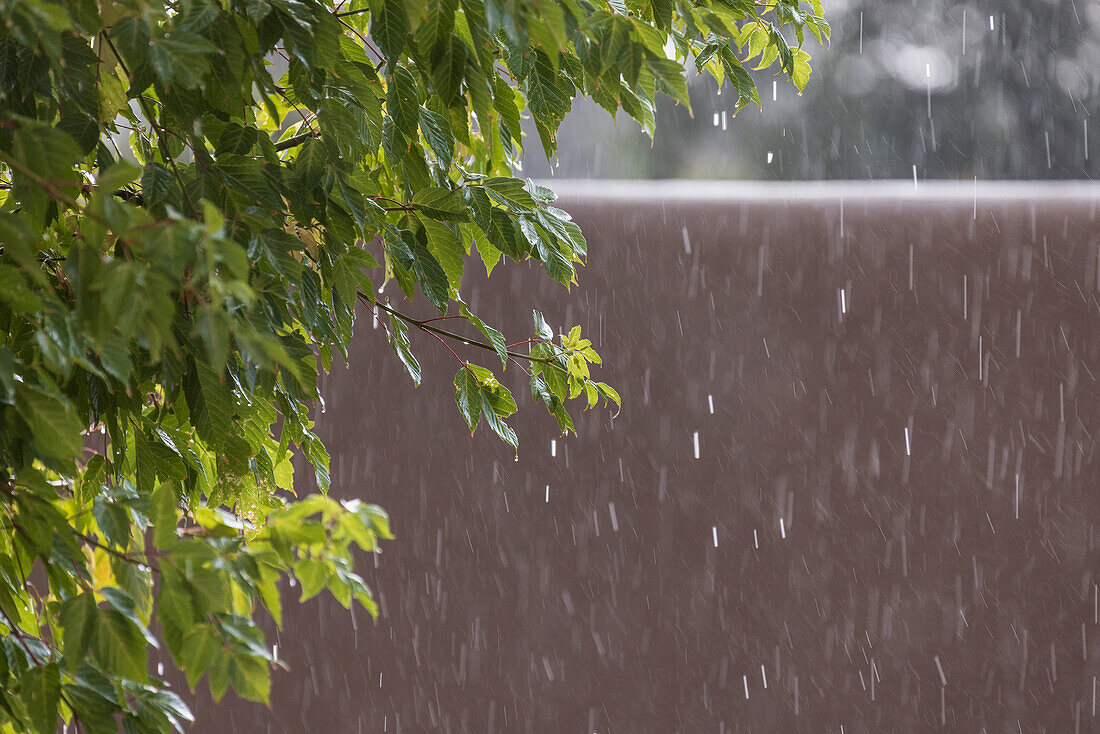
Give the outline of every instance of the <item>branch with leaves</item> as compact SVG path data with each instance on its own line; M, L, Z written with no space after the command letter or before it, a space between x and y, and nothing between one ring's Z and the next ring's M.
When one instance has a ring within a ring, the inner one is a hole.
M519 406L493 370L466 358L479 351L525 372L532 394L564 432L575 430L569 406L621 405L616 390L592 377L602 359L576 326L555 335L536 310L531 337L512 343L468 307L460 296L468 266L495 270L530 261L568 288L588 256L586 239L547 187L514 177L525 146L520 121L527 115L548 158L557 154L556 131L577 96L589 96L615 116L621 109L652 136L657 93L689 105L686 63L732 85L740 107L759 101L752 72L775 66L801 90L809 70L803 32L828 40L819 0L692 0L530 0L339 0L194 0L178 3L24 1L0 4L0 528L0 654L0 733L53 734L61 721L87 733L180 731L193 715L164 679L149 672L150 649L160 646L193 688L204 678L216 700L231 688L247 699L267 701L276 661L257 622L265 614L280 623L283 583L294 579L304 599L326 590L342 603L378 611L355 562L391 536L388 517L373 504L329 498L329 454L313 429L320 371L347 357L360 302L385 321L393 350L416 382L421 376L410 334L423 333L456 359L455 404L471 433L482 425L516 447L508 419ZM422 301L439 314L417 319L399 301ZM377 296L392 280L401 292L384 302ZM304 457L310 476L295 476L293 457Z

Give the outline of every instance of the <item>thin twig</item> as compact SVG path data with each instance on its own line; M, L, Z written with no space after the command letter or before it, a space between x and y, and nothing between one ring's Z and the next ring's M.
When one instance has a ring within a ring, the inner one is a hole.
M374 306L378 307L405 322L433 335L449 338L471 346L496 353L496 349L493 345L433 326L425 320L419 320L379 302L373 301L360 290L358 294L359 298ZM506 350L504 354L514 359L534 363L544 364L561 369L554 357L539 358L531 355Z
M26 643L24 633L11 619L1 606L0 609L0 614L2 614L7 625L17 640L36 664L41 667L42 663Z
M45 190L48 196L58 202L64 204L80 212L81 208L74 198L59 190L56 185L40 176L28 166L4 151L0 149L0 160L19 171ZM105 223L105 219L100 221Z
M341 14L335 14L341 24L359 38L365 47L369 48L379 59L379 64L376 71L382 67L385 63L385 58L369 41L364 35L342 19Z
M106 552L122 560L135 565L144 565L150 568L154 572L159 572L159 569L150 564L134 558L133 555L141 555L147 558L152 555L157 554L143 553L129 553L120 551L96 540L96 539L79 531L74 528L70 528L73 534L85 542Z
M303 143L307 140L318 136L318 133L314 131L309 131L291 137L279 142L275 146L276 152L281 152L297 146Z
M113 229L107 219L82 207L74 198L61 191L52 182L41 177L27 165L0 149L0 160L17 170L39 186L55 201L66 205L78 214L95 220L114 233L120 243L128 247L128 240Z

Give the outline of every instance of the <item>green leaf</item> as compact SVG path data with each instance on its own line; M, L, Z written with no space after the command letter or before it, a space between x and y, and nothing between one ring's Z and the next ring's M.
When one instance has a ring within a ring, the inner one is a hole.
M282 197L272 184L271 180L265 173L265 164L260 161L237 154L223 153L216 162L216 169L231 192L239 197L247 204L258 204L268 211L282 209Z
M459 221L468 221L469 213L460 195L455 191L439 187L428 187L416 191L411 202L419 212L436 219Z
M386 97L386 110L392 120L394 128L407 141L415 140L419 118L419 103L415 77L408 69L399 66L391 69L388 79L388 87Z
M534 209L535 202L530 193L525 187L522 180L509 177L493 177L482 180L481 185L491 200L513 212L522 213L528 212Z
M405 366L415 384L419 385L421 378L421 368L411 349L411 344L408 338L407 326L400 318L392 317L390 323L390 343L398 357Z
M212 625L201 623L195 625L187 631L183 638L180 651L176 659L179 666L186 674L189 686L193 688L208 669L222 645L221 637Z
M444 42L454 26L455 14L459 5L459 0L433 0L428 3L427 19L419 25L415 33L417 47L424 53L432 53L440 43Z
M372 13L371 29L371 35L377 42L386 60L391 64L395 63L404 50L409 35L409 21L404 2L400 0L377 0L373 5L377 12Z
M492 246L518 262L530 255L530 244L519 228L519 224L514 216L503 210L494 207L491 212L491 226L486 233Z
M674 9L674 0L651 0L651 5L655 23L657 27L666 32L670 30L671 26Z
M456 388L455 401L471 432L475 431L481 417L481 398L480 389L481 383L471 370L464 367L459 369L453 381Z
M651 59L646 61L646 65L668 94L679 103L690 109L690 102L687 82L682 64L669 59Z
M245 127L237 123L229 123L224 129L215 148L215 156L220 157L225 154L248 154L252 149L258 140L259 135L256 129L251 127Z
M5 302L14 312L33 314L43 309L43 300L31 289L19 270L10 266L0 264L0 301Z
M268 666L265 661L242 655L233 655L229 664L229 679L238 695L245 699L268 704L270 697L270 676Z
M221 383L212 367L204 361L192 360L190 368L184 376L183 383L185 398L198 434L216 450L224 448L232 418L233 399L226 386Z
M70 113L62 116L57 124L57 128L64 132L76 142L81 152L87 154L93 151L100 138L101 129L98 121L90 116L82 113Z
M460 287L464 266L464 250L459 236L448 225L426 217L420 217L419 221L424 230L429 251L438 262L446 274L450 289L456 290Z
M277 626L282 626L282 605L279 584L280 576L279 571L264 563L260 568L260 580L257 586L264 605L268 610Z
M418 238L414 238L409 244L413 257L413 270L428 300L442 312L445 312L449 296L449 286L447 276L442 267L429 250Z
M295 564L294 574L300 585L301 591L300 601L305 601L315 596L323 590L328 580L328 572L324 563L311 558L302 558Z
M532 310L535 332L537 337L546 341L553 340L553 332L545 320L542 314L536 310Z
M151 37L150 27L144 18L137 16L124 16L115 22L110 30L110 36L130 66L134 68L147 59Z
M739 110L751 102L755 102L759 107L759 97L754 81L730 49L726 46L721 53L722 66L727 76L733 85L738 95L737 110Z
M792 77L794 74L794 63L792 51L785 39L779 31L774 28L770 29L770 39L771 47L775 49L780 61L782 70Z
M63 629L62 641L66 666L71 669L79 665L93 641L97 623L97 608L91 592L85 592L64 601L61 605L59 621Z
M171 203L171 197L175 181L171 173L163 164L156 162L148 162L145 167L141 179L142 194L146 204L151 207L157 207Z
M494 394L483 388L481 394L482 413L491 429L503 440L514 448L518 448L518 439L513 429L502 420L502 416L508 414L500 412L499 401L494 399ZM512 400L509 394L507 399ZM512 406L516 405L513 400Z
M575 430L573 422L560 399L550 391L544 379L538 374L533 374L530 381L532 396L544 403L547 410L557 420L560 430L564 434Z
M555 132L569 110L575 90L557 70L545 53L533 50L533 73L528 76L524 84L524 91L544 149L548 158L552 157L557 147Z
M21 695L23 699L34 730L38 734L55 734L59 722L58 706L60 699L60 671L57 663L49 663L30 668L21 677Z
M108 669L128 679L140 682L146 680L147 648L146 636L138 626L124 615L115 609L102 609L99 614L96 628L95 649L95 659Z
M54 459L67 459L79 454L81 446L81 423L68 401L63 398L49 394L37 387L21 382L16 389L16 410L29 426L36 450L45 458Z
M101 485L106 475L106 461L102 455L96 454L90 458L85 466L84 472L77 488L76 497L78 504L82 506L91 499L98 495L101 490Z
M249 253L251 259L255 260L261 257L280 275L292 281L298 280L303 266L295 257L295 253L301 249L301 242L283 230L273 229L265 229L255 235Z
M176 84L185 89L193 89L198 86L209 68L209 57L218 50L205 38L196 34L180 30L156 39L149 47L149 60L159 80L163 85Z
M420 111L420 127L430 148L436 156L442 169L450 169L454 153L454 135L449 120L444 116L422 107Z
M150 518L153 525L153 541L156 546L162 548L168 545L177 538L176 528L179 517L176 492L172 484L167 482L161 482L154 490L150 498L151 507Z
M293 187L303 191L308 191L320 184L329 164L324 149L323 143L317 139L309 138L302 145L292 167L290 180Z
M39 124L23 124L14 133L12 154L22 164L14 167L12 196L22 204L23 211L33 227L43 228L56 200L71 199L77 195L81 185L73 166L81 156L80 149L72 138L60 130Z
M487 275L491 275L494 268L500 262L502 254L487 238L481 237L475 240L476 249L485 266Z
M435 93L443 104L448 106L452 104L459 93L465 72L467 56L467 48L457 36L452 35L444 46L444 50L438 54L432 70L432 76Z
M128 510L119 503L101 495L94 498L93 505L93 515L100 531L104 537L112 546L127 548L131 538L132 520Z
M805 51L801 49L797 49L794 53L793 64L793 69L791 75L792 80L801 95L808 83L810 74L812 69L810 65L811 56Z
M76 672L71 683L64 684L63 689L66 701L70 703L82 727L92 734L116 732L118 724L114 717L119 710L118 697L115 686L100 670L90 663L84 662Z
M500 332L486 323L470 311L464 302L460 301L460 315L472 324L486 337L496 353L500 358L502 363L502 367L506 366L508 361L507 346L506 341Z
M615 390L609 385L603 382L596 382L595 386L600 395L614 402L619 410L621 410L622 404L621 399L617 391Z

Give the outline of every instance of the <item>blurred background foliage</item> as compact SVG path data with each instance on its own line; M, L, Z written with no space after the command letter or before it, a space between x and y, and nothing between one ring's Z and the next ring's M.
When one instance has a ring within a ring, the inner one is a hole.
M960 2L936 0L827 0L825 7L833 29L831 48L823 49L809 36L804 47L813 55L814 81L801 97L782 79L773 90L771 71L754 72L763 108L747 107L734 118L735 100L728 91L720 96L712 79L690 74L690 92L694 116L665 97L656 104L657 130L653 145L635 124L620 113L617 121L590 102L576 105L560 130L561 152L554 170L534 147L524 162L525 174L540 178L676 178L784 180L913 178L915 165L918 179L1088 179L1100 174L1100 130L1093 119L1100 75L1100 3L1089 0L998 0L994 2ZM1092 140L1092 155L1085 154L1087 141Z

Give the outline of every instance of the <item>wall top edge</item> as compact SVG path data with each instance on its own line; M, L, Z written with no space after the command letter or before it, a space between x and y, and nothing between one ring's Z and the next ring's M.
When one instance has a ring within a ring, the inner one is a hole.
M912 180L777 182L773 181L653 180L646 181L616 180L540 179L535 182L550 187L564 200L643 201L649 200L667 203L697 203L752 200L791 201L807 200L826 201L850 200L854 203L870 200L891 201L901 200L967 202L995 199L1034 202L1100 201L1100 183L1086 180L1060 181L921 181L915 186Z

